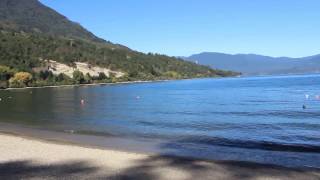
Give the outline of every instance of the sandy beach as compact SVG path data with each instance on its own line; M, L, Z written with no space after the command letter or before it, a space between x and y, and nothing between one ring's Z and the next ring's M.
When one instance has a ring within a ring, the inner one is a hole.
M100 149L50 142L11 135L4 134L0 134L0 179L84 179L88 178L93 179L220 179L286 179L306 179L310 180L315 179L320 179L320 171L315 169L293 169L273 166L242 162L222 161L208 161L149 155Z

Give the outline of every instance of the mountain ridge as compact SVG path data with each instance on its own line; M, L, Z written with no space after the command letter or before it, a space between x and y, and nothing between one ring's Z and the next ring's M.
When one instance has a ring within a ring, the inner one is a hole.
M106 42L106 41L96 36L92 33L84 28L78 23L70 20L66 17L58 13L54 10L44 5L38 0L0 0L0 17L1 27L5 27L7 31L10 30L18 32L22 31L28 33L42 33L47 35L68 37L71 38L80 38L90 40L97 42Z
M320 54L304 57L295 58L287 57L275 57L256 54L232 54L212 52L202 52L204 53L195 54L184 58L184 59L204 65L207 65L213 68L221 68L227 70L235 71L240 72L246 75L268 75L304 73L320 73Z

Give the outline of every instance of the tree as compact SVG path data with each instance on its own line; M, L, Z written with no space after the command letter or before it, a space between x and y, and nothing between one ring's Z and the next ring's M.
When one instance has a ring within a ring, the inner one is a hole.
M90 74L88 73L87 73L84 78L85 79L85 83L89 83L88 84L92 83L92 79L93 80Z
M57 76L56 81L61 82L62 82L66 79L65 78L66 75L62 73L61 73Z
M10 79L15 73L15 70L10 68L9 67L0 65L0 81L6 81Z
M99 72L98 79L99 80L103 80L107 79L107 77L104 72Z
M78 70L75 70L73 73L73 79L75 82L75 84L82 84L86 81L85 80L83 73Z
M169 71L165 73L165 75L167 78L174 79L178 79L182 77L178 72L173 71Z
M61 73L55 78L56 80L56 84L59 85L67 85L74 84L74 80L68 76L63 73Z

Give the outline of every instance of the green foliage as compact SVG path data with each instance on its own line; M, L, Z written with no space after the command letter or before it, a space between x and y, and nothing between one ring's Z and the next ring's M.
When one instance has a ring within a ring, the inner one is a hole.
M89 73L88 73L84 76L84 80L86 84L91 84L93 81L93 79Z
M83 74L83 73L78 70L75 70L73 74L73 77L75 84L81 84L85 83L85 78Z
M117 71L121 71L128 74L129 80L154 80L178 78L210 77L219 76L225 76L236 75L233 73L219 70L215 70L205 66L197 65L191 62L184 61L176 58L157 54L145 54L122 48L111 48L105 44L92 42L81 40L73 40L73 46L70 46L70 41L69 39L44 36L37 34L27 34L3 32L0 35L0 64L15 68L21 71L27 71L32 72L33 68L40 67L45 63L39 59L51 59L70 65L77 61L80 62L85 62L97 66L108 68Z
M9 87L12 88L22 88L26 87L26 83L25 85L22 81L18 81L17 79L10 79L9 82Z
M9 86L12 88L18 88L27 87L32 80L32 75L30 73L26 72L20 72L16 73L12 78L10 78L9 82Z
M56 78L58 82L66 81L65 80L69 77L65 75L66 74L61 73L56 77L58 78Z
M16 70L9 68L10 67L0 65L0 81L6 81L10 79L16 72Z
M98 80L102 80L107 79L107 76L104 74L106 73L100 72L98 78Z
M165 73L168 78L175 79L180 79L181 77L182 76L178 73L174 71L169 71Z
M0 89L3 89L8 88L9 84L8 80L13 77L16 72L17 71L6 66L1 66L0 64Z

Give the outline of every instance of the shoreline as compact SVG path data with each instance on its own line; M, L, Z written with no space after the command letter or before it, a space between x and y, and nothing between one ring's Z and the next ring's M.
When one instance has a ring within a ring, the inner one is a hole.
M178 81L188 80L203 79L208 79L212 78L212 79L231 78L257 78L270 77L274 77L299 76L316 76L320 75L320 73L305 74L303 73L301 74L291 74L271 75L253 75L255 76L249 75L234 76L224 77L207 77L197 78L177 79L171 79L159 80L133 81L129 81L110 83L102 83L82 84L64 85L50 86L32 87L16 88L12 88L0 89L0 91L18 90L31 89L53 88L73 87L79 87L94 86L109 85L113 85L132 84L151 83L163 82Z
M0 122L0 133L7 134L34 140L49 142L67 145L71 145L104 150L113 150L123 152L129 152L141 154L168 156L172 156L182 158L188 158L206 161L235 161L246 162L291 168L304 169L312 168L320 170L319 160L319 153L315 154L306 152L282 151L272 151L261 149L256 149L236 147L221 146L217 145L209 146L198 144L195 146L182 143L166 139L149 138L139 137L131 138L133 137L120 136L106 133L100 134L84 133L68 129L55 129L45 128L38 126L32 126L25 124L14 124L7 122Z
M82 146L68 143L55 142L14 135L0 132L0 177L9 178L46 178L50 177L59 178L65 177L72 178L103 178L120 179L124 178L137 179L192 179L196 178L207 179L237 179L241 178L252 179L320 179L320 169L288 168L272 165L232 161L217 161L201 160L168 156L164 156L153 154L138 153L89 147Z
M226 77L218 76L216 77L203 77L195 78L177 79L173 79L155 80L148 80L142 81L144 80L132 81L127 81L111 83L101 83L83 84L64 85L49 86L33 87L16 88L12 88L0 89L0 91L16 90L33 89L51 88L76 87L94 86L109 85L135 84L150 83L164 82L177 81L191 80L202 79L212 79L231 78L240 78L245 76L238 77L236 76L228 76Z
M153 140L152 142L148 141L144 141L124 138L122 137L116 137L112 135L108 136L100 136L74 133L70 131L58 131L42 129L38 129L37 127L31 127L23 125L19 125L7 123L0 122L0 134L4 134L23 138L37 141L53 143L65 145L73 145L82 147L98 149L105 150L112 150L124 152L140 153L144 154L153 155L160 154L160 153L155 146L160 142ZM123 147L130 145L132 146L129 148L125 148Z
M133 84L148 83L165 82L172 81L176 81L174 80L155 80L153 81L127 81L123 82L107 83L101 83L83 84L65 85L50 86L32 87L16 88L12 88L0 89L0 91L3 90L3 91L14 90L34 89L51 88L55 88L72 87L78 87L93 86L110 85L114 85L129 84ZM187 79L179 79L182 80L189 80Z

